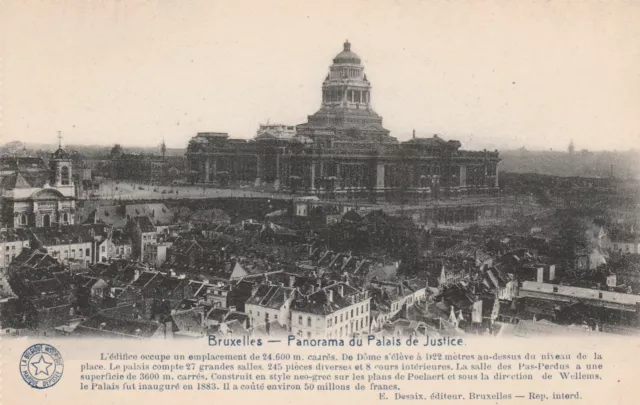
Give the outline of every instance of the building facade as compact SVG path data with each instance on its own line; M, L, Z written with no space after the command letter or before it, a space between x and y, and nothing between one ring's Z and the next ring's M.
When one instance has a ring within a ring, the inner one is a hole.
M76 188L73 177L73 163L70 155L60 147L50 156L48 170L29 171L16 169L14 173L5 176L2 180L2 221L6 227L20 228L35 227L49 227L61 225L71 225L75 223L76 199Z
M458 194L486 193L498 188L498 152L460 150L460 141L445 140L437 135L429 138L416 137L401 143L384 128L382 118L372 108L372 87L359 57L352 50L347 40L342 51L336 56L322 85L320 110L308 117L307 122L295 127L262 125L253 140L230 139L226 133L200 133L190 141L186 155L194 183L215 183L221 172L227 174L231 181L255 181L256 185L271 184L275 189L294 192L303 191L309 194L363 192L378 194L401 190L410 194L427 196L452 191Z

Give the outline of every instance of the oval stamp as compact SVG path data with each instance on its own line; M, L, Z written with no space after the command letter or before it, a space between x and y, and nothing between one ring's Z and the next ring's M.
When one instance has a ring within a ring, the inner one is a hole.
M59 351L49 344L34 344L24 351L20 359L20 373L25 382L35 389L45 389L53 386L61 379L64 369L64 365L62 357Z

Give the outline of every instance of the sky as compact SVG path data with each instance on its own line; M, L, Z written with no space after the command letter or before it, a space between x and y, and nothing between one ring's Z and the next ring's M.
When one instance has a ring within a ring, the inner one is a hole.
M2 65L0 140L55 144L58 130L63 132L63 143L136 146L160 144L164 138L168 147L183 148L197 132L226 132L237 138L253 138L260 123L301 124L320 107L322 84L332 60L347 38L362 60L372 85L372 104L393 136L406 141L415 128L417 135L461 140L464 149L516 149L565 150L572 138L577 150L627 150L640 144L640 1L483 1L397 0L393 1L193 0L44 0L3 0L0 25Z

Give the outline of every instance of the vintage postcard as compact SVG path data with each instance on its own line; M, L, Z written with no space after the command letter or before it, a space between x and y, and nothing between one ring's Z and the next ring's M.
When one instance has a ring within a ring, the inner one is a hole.
M640 3L632 1L433 1L153 0L3 0L0 7L0 403L95 404L205 402L313 404L418 402L492 404L637 404L640 349Z

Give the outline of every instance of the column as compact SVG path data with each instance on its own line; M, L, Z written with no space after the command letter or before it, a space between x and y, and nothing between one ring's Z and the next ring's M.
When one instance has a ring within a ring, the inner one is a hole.
M499 176L498 163L496 163L495 176L495 187L499 187Z
M210 181L210 157L206 157L205 160L204 167L205 165L205 171L204 182L207 183Z
M483 187L488 187L487 180L487 176L488 170L486 162L484 165L483 182Z
M385 166L382 162L377 164L376 183L376 188L379 189L384 189L385 185L384 181L385 179Z
M310 167L310 188L311 190L315 190L315 162L311 162Z
M280 155L279 151L276 151L276 177L274 183L274 190L279 191L281 187L280 172Z
M258 153L257 158L256 171L255 186L258 187L261 185L262 169L262 159L260 155Z
M466 187L466 177L467 169L466 165L460 165L459 182L460 182L459 185L461 187Z

